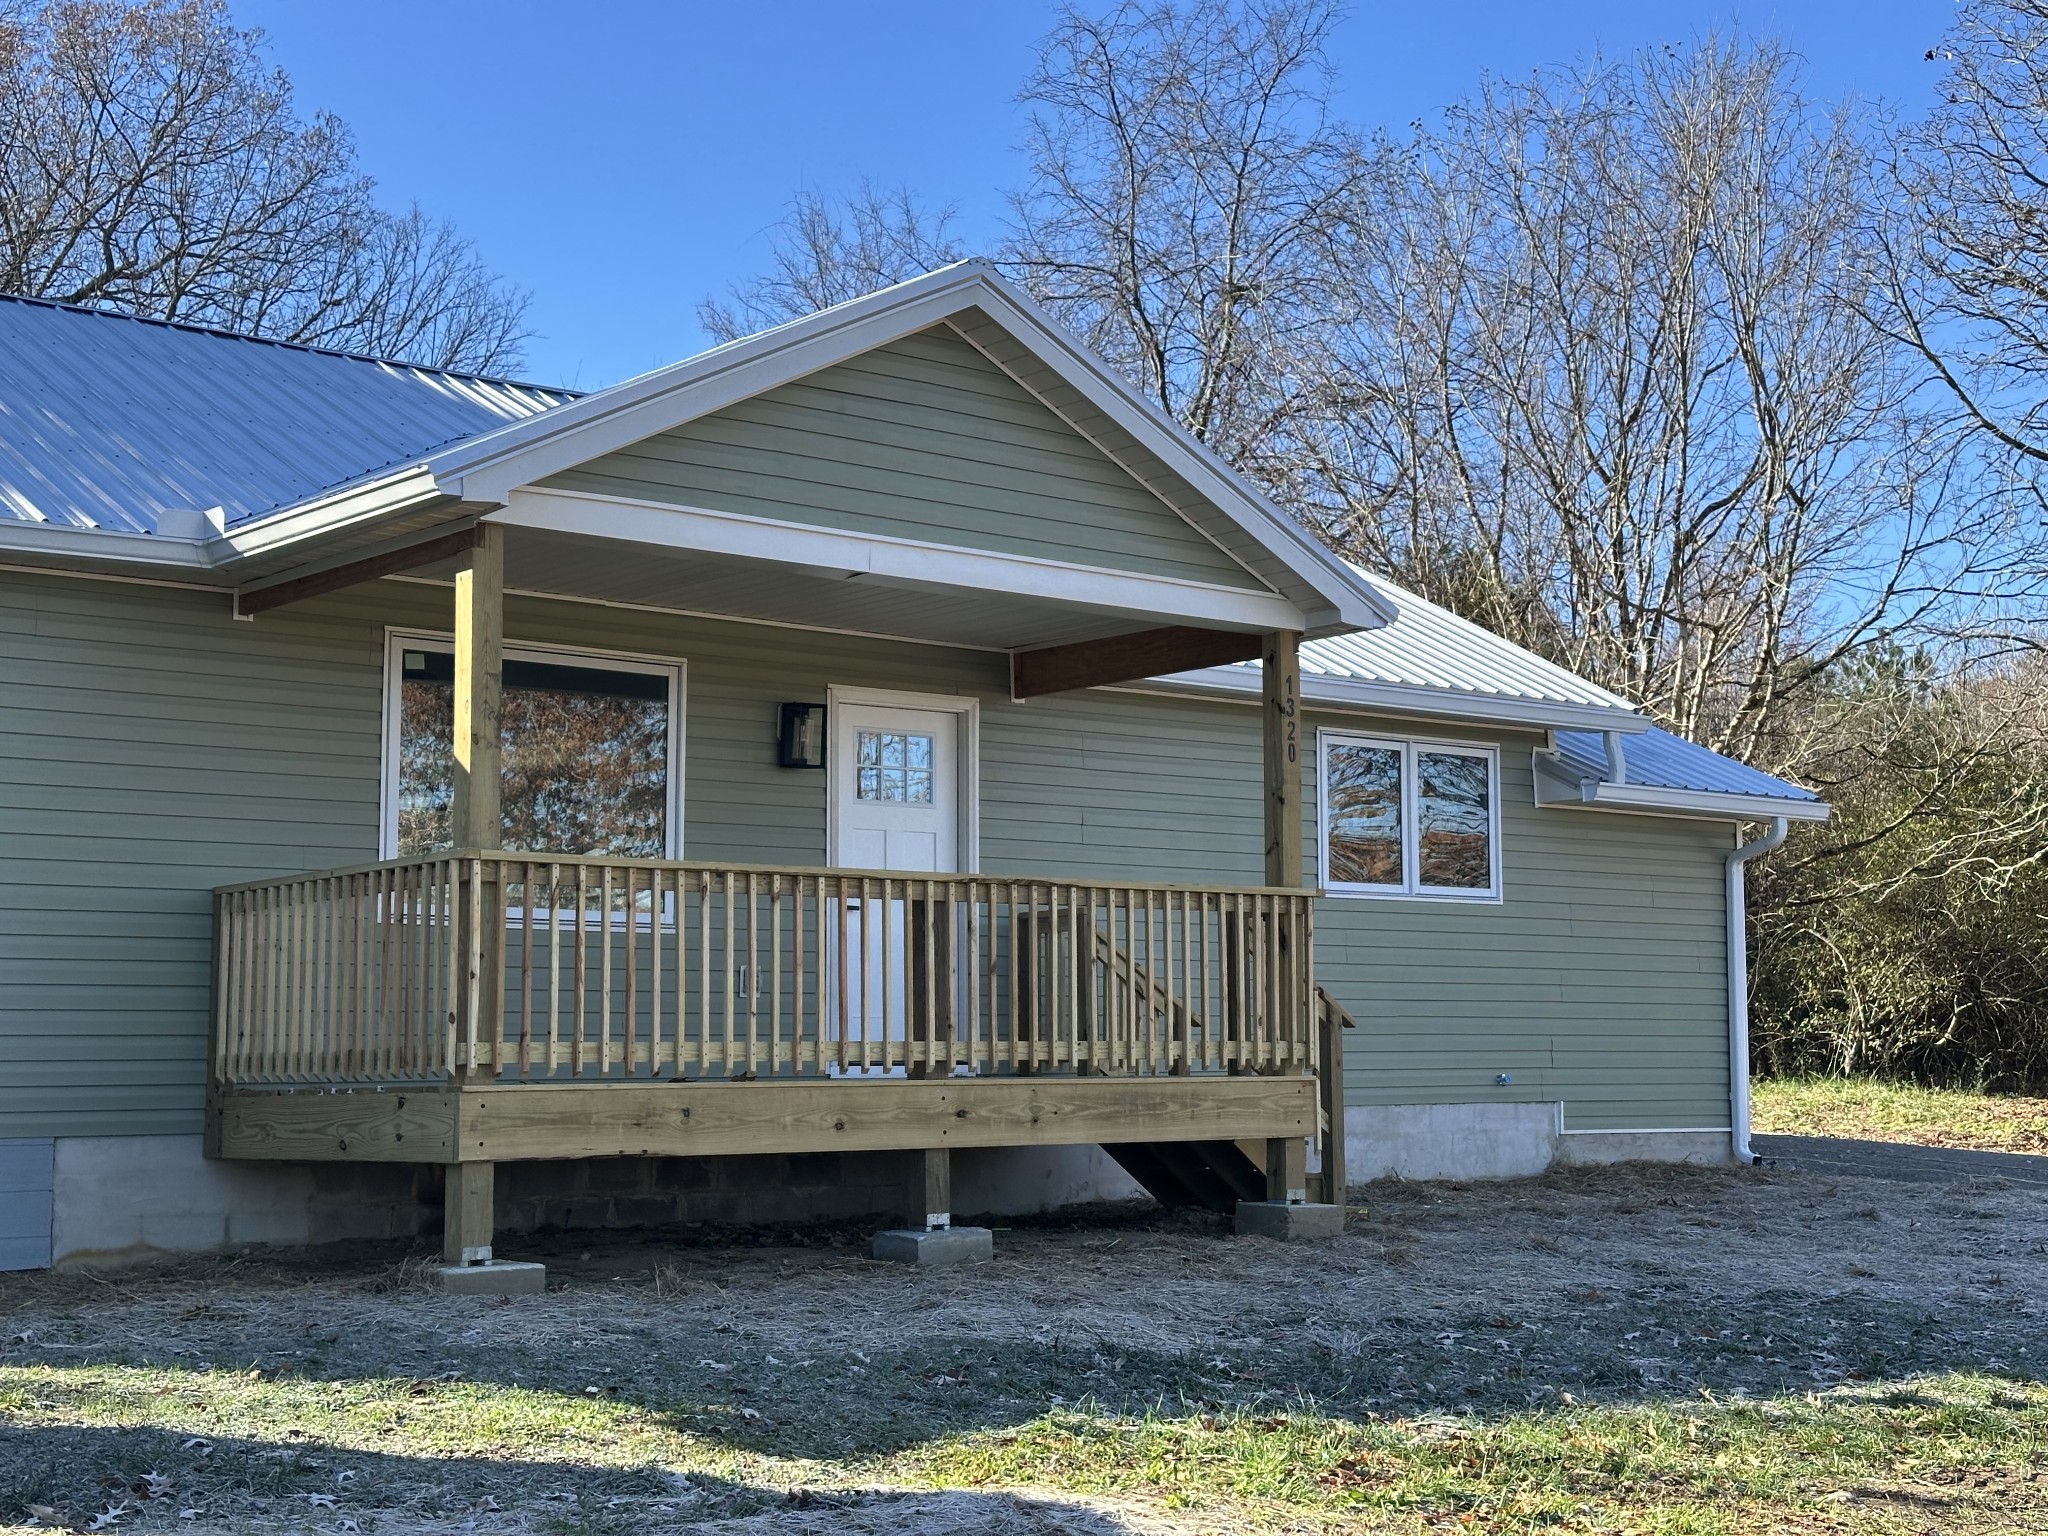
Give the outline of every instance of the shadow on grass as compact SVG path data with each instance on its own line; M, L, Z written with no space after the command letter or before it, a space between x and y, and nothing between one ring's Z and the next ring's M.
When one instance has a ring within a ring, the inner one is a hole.
M29 1520L56 1528L205 1531L300 1525L330 1533L418 1529L547 1533L551 1536L620 1536L714 1520L735 1536L755 1524L784 1536L910 1532L925 1536L1060 1532L1070 1536L1124 1536L1135 1527L1099 1507L1042 1496L848 1489L786 1491L702 1472L680 1473L659 1465L611 1468L561 1460L397 1455L304 1441L197 1437L165 1429L0 1426L0 1524Z

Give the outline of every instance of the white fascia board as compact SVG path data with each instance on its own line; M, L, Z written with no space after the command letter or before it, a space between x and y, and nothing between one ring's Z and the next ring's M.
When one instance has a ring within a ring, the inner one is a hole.
M0 556L66 568L142 567L191 573L210 572L219 564L222 542L36 522L0 520Z
M445 492L425 466L415 464L378 479L351 486L237 529L229 529L224 541L232 558L243 559L267 553L438 500L447 499Z
M1301 624L1300 612L1278 595L1163 576L1118 571L1013 554L873 535L714 510L567 491L514 490L505 507L484 519L492 523L575 536L759 560L893 585L1002 593L1038 599L1114 617L1263 630Z
M924 329L972 308L986 312L1207 499L1327 606L1311 609L1297 601L1305 625L1314 632L1378 627L1396 616L1393 603L1364 586L1307 532L1077 345L988 266L972 262L951 267L749 337L473 439L429 459L426 467L448 492L470 502L502 503L512 491Z
M1534 796L1538 806L1632 814L1697 817L1726 820L1755 821L1778 817L1802 821L1826 821L1832 810L1824 801L1686 789L1575 778L1545 752L1535 753Z
M1637 712L1599 706L1373 682L1303 672L1300 677L1304 704L1378 713L1458 720L1541 730L1609 731L1635 735L1651 729L1653 722ZM1262 687L1258 673L1241 668L1213 667L1151 680L1146 686L1236 694L1257 694Z

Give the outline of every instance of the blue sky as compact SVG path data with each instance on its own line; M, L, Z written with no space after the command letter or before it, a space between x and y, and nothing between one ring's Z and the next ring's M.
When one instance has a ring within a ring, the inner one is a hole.
M798 187L839 192L865 176L958 205L967 239L991 246L1002 225L1002 190L1021 180L1022 112L1014 100L1052 6L1011 0L970 3L698 3L694 0L349 0L233 0L236 17L267 32L273 58L295 81L302 110L334 110L355 130L362 163L393 204L415 199L474 239L493 266L534 293L525 375L544 382L593 388L678 359L702 347L696 303L762 266L772 226ZM1952 0L1790 0L1748 8L1711 0L1489 0L1400 6L1366 0L1353 8L1334 41L1342 112L1368 127L1428 119L1482 78L1734 28L1782 37L1805 58L1816 95L1877 98L1915 112L1929 99L1938 72L1922 58L1950 21Z

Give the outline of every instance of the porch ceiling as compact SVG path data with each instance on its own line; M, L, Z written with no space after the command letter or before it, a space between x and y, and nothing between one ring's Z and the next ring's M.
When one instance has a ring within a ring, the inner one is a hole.
M513 526L506 535L506 586L511 591L901 638L999 651L1094 639L1149 627L1167 621L1147 613L865 573L858 575L730 554L675 550ZM457 562L449 560L420 568L415 575L451 581Z

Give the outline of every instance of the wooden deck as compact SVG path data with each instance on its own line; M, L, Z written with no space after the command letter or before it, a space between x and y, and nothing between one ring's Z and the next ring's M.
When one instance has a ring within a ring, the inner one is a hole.
M1341 1162L1341 1102L1331 1063L1341 1015L1313 982L1313 893L1295 889L1205 887L461 852L315 873L217 891L208 1151L232 1159L407 1161L487 1167L514 1160L1165 1142L1274 1146L1274 1186L1300 1193L1300 1148L1317 1141L1325 1169Z

